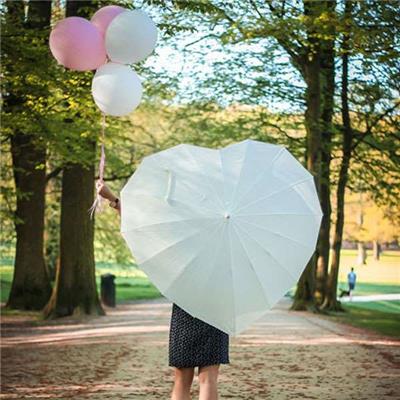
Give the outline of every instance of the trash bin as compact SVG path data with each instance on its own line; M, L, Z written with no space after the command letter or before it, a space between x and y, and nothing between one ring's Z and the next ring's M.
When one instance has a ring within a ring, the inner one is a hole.
M116 292L115 289L115 283L114 281L116 277L115 275L109 273L101 275L101 299L104 305L111 307L115 307L116 302L115 299Z

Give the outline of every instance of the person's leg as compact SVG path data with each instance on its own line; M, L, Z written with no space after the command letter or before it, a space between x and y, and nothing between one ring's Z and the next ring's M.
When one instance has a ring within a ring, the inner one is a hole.
M193 380L194 374L194 368L178 368L174 367L174 383L172 392L171 396L171 400L191 400L190 391Z
M219 364L214 364L216 365L212 365L201 367L199 367L199 374L198 374L200 389L199 400L218 400L218 389L217 385L219 368Z

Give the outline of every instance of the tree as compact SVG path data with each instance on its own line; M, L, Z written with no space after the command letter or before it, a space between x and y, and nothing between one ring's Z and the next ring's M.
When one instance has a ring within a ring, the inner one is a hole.
M46 46L50 23L51 9L51 2L45 1L29 2L27 18L24 23L24 2L7 1L6 6L6 13L3 44L5 77L4 94L4 107L6 131L10 140L16 195L15 225L16 233L16 250L13 279L7 307L21 309L41 309L49 299L51 292L50 280L44 259L43 248L46 172L46 145L40 125L32 123L27 124L25 120L33 115L29 113L30 105L34 99L47 94L47 88L38 87L35 82L41 79L42 71L49 63L48 56L42 51ZM31 68L31 58L34 54L39 60L40 68ZM15 81L16 77L23 78L26 83L22 85ZM19 120L14 124L9 121L15 117ZM37 39L29 47L28 43L33 38Z
M333 239L333 246L332 257L328 279L323 301L322 308L338 311L342 311L342 308L337 300L337 287L340 259L340 254L342 242L344 221L344 211L345 193L348 177L348 173L352 149L353 133L350 116L348 95L349 65L349 27L343 35L342 46L342 83L341 87L342 119L342 133L343 137L342 146L342 156L337 187L336 199L337 203L336 210L336 221ZM352 16L352 2L345 0L345 9L344 14L345 22L349 26Z
M75 136L71 138L75 146L79 141L79 146L86 155L86 162L81 161L69 161L63 167L61 205L60 240L60 258L57 266L55 286L50 300L43 311L46 317L57 317L70 315L91 314L104 314L99 300L96 286L94 250L94 220L91 220L88 211L93 200L95 173L94 169L96 142L92 136L81 135L82 126L78 126ZM96 2L88 1L66 1L66 17L75 16L88 17L89 11L96 8ZM82 78L80 83L87 91L89 74ZM74 118L82 118L79 108ZM66 143L67 151L75 150ZM75 128L71 125L71 131Z
M398 137L396 142L396 112L399 106L398 97L399 89L392 83L399 70L396 66L399 54L396 43L399 27L397 19L398 13L396 6L391 2L369 1L358 3L347 0L344 3L343 23L339 24L342 35L342 46L341 51L342 63L341 108L342 122L339 131L342 136L340 161L337 181L336 198L336 218L333 239L332 258L326 294L322 308L326 310L342 310L336 296L345 214L345 191L350 183L359 194L357 217L358 231L365 231L365 220L363 198L361 189L369 187L368 191L375 194L375 198L396 198L396 183L399 178L398 158L395 153L398 148ZM352 60L362 61L360 73L350 81L350 56ZM359 263L364 265L366 257L366 251L362 235L358 235ZM360 174L353 174L361 166ZM366 82L364 76L370 77ZM370 174L375 177L372 181ZM363 156L359 157L362 150Z
M316 296L316 275L318 270L319 283L319 297L323 297L324 283L328 268L329 250L330 216L330 152L331 132L334 98L334 48L335 34L334 27L336 2L332 1L303 1L303 15L305 38L302 45L293 45L291 40L280 33L274 36L288 53L294 66L299 69L306 84L305 101L306 105L305 118L305 125L307 133L306 150L306 164L309 171L314 175L316 184L320 197L321 207L324 214L321 225L316 251L303 272L298 282L292 306L292 310L315 309L319 302ZM269 2L270 9L273 15L283 19L284 13ZM288 25L292 32L296 32L298 28L292 22ZM295 33L294 38L299 39Z
M283 89L268 83L269 77L263 69L270 59L279 60L273 49L274 43L284 50L301 81L297 85L296 94L303 87L304 115L304 123L306 131L305 146L305 165L314 176L319 193L324 216L316 253L309 263L300 279L293 306L294 309L315 308L315 279L317 262L322 272L322 280L327 270L329 251L329 224L330 218L329 189L329 174L331 122L333 110L333 76L334 72L333 53L335 14L335 1L289 1L285 2L253 0L245 3L235 4L221 1L175 2L172 12L177 20L186 26L199 26L198 31L202 33L207 26L203 37L195 38L194 44L204 39L219 42L225 49L236 47L237 51L243 46L242 54L253 45L258 49L258 57L250 57L244 66L245 74L241 74L243 65L225 61L231 68L228 72L233 76L238 75L239 79L218 80L216 76L211 77L206 82L216 83L228 93L236 94L232 87L232 82L238 83L236 100L246 102L249 98L246 93L253 94L252 104L261 104L269 96L277 92L288 92L288 88ZM275 82L282 80L282 73L275 71L279 77ZM204 50L209 51L210 47L206 45ZM322 159L326 166L322 169Z
M336 52L335 45L337 32L335 23L328 23L328 29L325 33L325 39L322 43L321 54L321 82L322 104L321 127L322 131L321 146L321 174L320 189L319 193L323 216L321 227L319 243L319 255L316 267L316 276L315 299L318 306L323 302L327 287L328 268L330 245L331 217L331 178L332 140L334 136L334 130L333 117L335 109L335 78L336 74L335 61ZM336 1L331 1L327 3L327 12L326 17L336 20Z
M331 213L331 184L336 188L337 214L334 255L341 253L340 224L344 222L343 197L346 184L355 186L356 177L382 201L395 201L398 197L396 163L399 165L397 152L399 119L395 118L397 106L394 99L398 94L399 71L398 30L398 8L396 2L369 0L353 3L355 12L352 18L346 18L346 1L263 1L253 0L239 5L215 0L195 2L174 1L173 7L166 7L168 14L180 22L182 28L194 32L188 52L206 56L212 52L217 60L211 72L206 68L208 76L204 79L201 70L197 74L193 94L199 94L198 81L203 79L202 96L215 98L217 103L224 104L231 100L262 107L280 98L290 102L297 95L304 101L306 137L305 162L315 176L324 215L316 252L298 282L293 309L315 308L323 303L326 289L335 300L337 280L334 270L340 261L337 257L331 262L331 276L328 280L330 223ZM343 98L344 93L335 92L335 58L344 49L336 48L335 43L343 43L343 39L349 32L350 26L352 35L346 46L353 62L348 64L348 98L342 107L335 108L335 95ZM289 60L301 79L294 73L287 79ZM332 121L337 110L342 114L342 124ZM288 60L281 55L273 42L286 52ZM348 136L342 132L349 132L354 136L350 148ZM390 173L390 185L384 178ZM197 46L200 42L205 42L203 49ZM275 72L269 67L275 63ZM333 156L333 171L330 163Z

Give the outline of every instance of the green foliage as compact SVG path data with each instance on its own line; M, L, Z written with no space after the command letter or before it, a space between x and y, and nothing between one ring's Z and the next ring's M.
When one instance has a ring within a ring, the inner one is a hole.
M118 4L128 8L142 7L144 3L161 30L160 40L154 59L133 66L144 79L144 96L141 106L128 118L106 117L106 181L117 194L145 156L178 143L185 142L216 148L248 138L284 144L304 163L305 149L304 112L305 84L300 59L314 54L316 42L326 43L335 39L336 61L340 55L342 36L350 32L351 79L350 96L352 125L355 132L355 157L351 165L349 189L371 192L378 203L394 205L399 196L399 120L398 116L399 78L399 13L395 2L370 0L354 3L354 18L350 20L343 16L344 1L339 1L333 10L313 10L315 15L305 12L302 1L270 1L228 2L220 0L176 1L153 0L140 3L122 0L99 2L99 7L108 4ZM62 167L71 161L88 165L98 161L99 148L94 161L87 145L99 140L101 115L92 99L90 88L93 72L74 72L57 65L50 53L47 41L50 28L34 33L19 20L8 19L3 5L1 14L2 30L3 79L2 150L2 240L11 241L14 234L13 213L15 198L8 138L18 130L34 134L38 143L46 144L48 153L46 168L48 176L46 219L46 256L52 270L57 262L59 207ZM98 259L124 263L133 260L119 233L119 221L114 210L108 209L96 216L96 255ZM340 158L341 122L337 117L332 147L333 161L331 178L335 185ZM170 51L171 64L182 64L182 70L169 70L165 62L157 63L167 46ZM62 2L54 2L52 24L63 17ZM336 98L341 94L337 83ZM337 74L341 65L337 62Z

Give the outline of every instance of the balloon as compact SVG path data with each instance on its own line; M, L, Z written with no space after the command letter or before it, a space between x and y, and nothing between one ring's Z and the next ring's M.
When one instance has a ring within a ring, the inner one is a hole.
M109 57L112 61L126 64L135 63L144 60L154 49L157 39L157 27L147 14L139 10L127 10L114 18L108 27L106 32L105 41L106 50Z
M68 17L58 22L50 34L49 43L50 49L53 55L60 64L67 68L80 71L94 70L106 62L106 55L103 37L99 31L92 23L85 19L80 17Z
M122 116L128 114L136 108L140 102L142 94L142 87L141 82L137 74L129 66L110 62L98 68L92 81L92 94L95 102L100 109L106 114L114 116Z
M109 5L111 6L106 6L101 8L92 16L91 21L98 29L104 36L107 28L113 19L118 15L127 10L122 7L114 5Z

